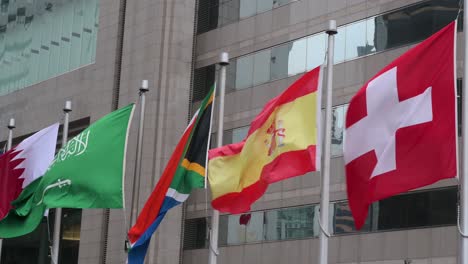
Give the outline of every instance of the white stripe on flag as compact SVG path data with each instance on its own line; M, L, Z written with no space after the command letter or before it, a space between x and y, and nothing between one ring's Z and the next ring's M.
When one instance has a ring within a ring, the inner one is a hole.
M172 188L169 188L166 194L166 196L171 197L177 201L181 203L188 199L189 194L184 194L180 193L176 190Z

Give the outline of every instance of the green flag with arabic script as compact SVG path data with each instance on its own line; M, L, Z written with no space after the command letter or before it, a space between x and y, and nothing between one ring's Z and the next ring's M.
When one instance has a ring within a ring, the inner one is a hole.
M125 157L129 125L133 113L134 103L107 115L95 122L75 137L68 141L66 145L60 149L51 165L45 174L27 187L13 203L13 208L4 219L0 221L0 238L16 237L33 231L40 222L46 208L124 208L124 198L123 189L125 166Z

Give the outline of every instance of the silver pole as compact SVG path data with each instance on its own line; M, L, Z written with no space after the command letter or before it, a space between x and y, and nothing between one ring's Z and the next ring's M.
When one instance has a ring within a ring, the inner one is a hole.
M465 11L463 17L463 26L465 30L464 53L463 85L462 94L462 144L463 142L462 151L462 164L461 168L462 172L459 179L460 189L460 203L461 207L460 220L460 227L463 234L467 234L468 222L468 194L467 190L468 184L468 100L466 99L468 95L468 39L466 33L466 29L468 29L468 12ZM462 235L460 236L459 261L460 264L468 264L468 237ZM468 0L464 0L463 8L468 7Z
M219 63L220 67L219 80L219 113L218 118L217 141L217 147L221 147L223 145L224 107L225 88L226 80L226 68L229 63L229 54L226 52L222 52L220 55L220 59ZM219 210L213 210L210 237L209 263L210 264L217 264L218 248L219 219Z
M9 131L7 145L7 151L11 149L12 147L13 134L13 130L15 127L15 119L13 118L12 117L9 121L8 127Z
M141 174L142 158L143 139L145 112L145 93L149 91L148 84L148 80L143 80L140 89L139 87L140 103L140 117L138 131L137 148L136 157L136 161L134 173L134 180L132 198L132 206L130 215L129 230L133 226L134 222L138 215L139 195Z
M9 129L7 143L6 151L9 151L12 147L13 134L13 130L15 127L15 119L13 118L11 118L7 127ZM1 258L3 242L3 239L0 239L0 264L1 262Z
M53 237L53 243L51 255L52 255L51 262L53 264L58 264L59 250L60 241L61 225L62 208L55 208L55 217ZM66 101L64 109L63 108L64 114L63 130L62 137L62 148L66 146L68 139L69 114L72 110L71 101Z
M331 131L332 109L332 91L333 71L334 49L334 36L337 32L336 24L336 20L330 20L328 24L328 28L326 32L328 36L327 72L327 93L326 102L325 125L325 136L323 152L323 165L321 185L320 223L321 222L320 242L319 261L320 264L328 264L328 242L329 206L329 192L330 172L331 150Z

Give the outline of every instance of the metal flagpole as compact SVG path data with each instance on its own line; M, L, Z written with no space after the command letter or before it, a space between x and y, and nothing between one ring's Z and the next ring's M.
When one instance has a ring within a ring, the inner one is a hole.
M142 156L144 124L145 114L145 93L149 91L148 84L148 80L143 80L140 89L139 87L140 103L140 117L138 131L137 148L136 157L136 161L134 173L134 178L132 198L132 205L131 209L129 225L129 230L133 226L133 222L137 217L138 213L139 195L140 186L141 170L142 163L141 156Z
M462 172L459 180L460 188L460 206L461 204L460 224L461 232L459 250L459 258L458 260L460 264L468 264L468 237L466 237L468 225L468 194L467 190L468 184L468 102L467 98L468 94L468 47L468 39L466 33L466 29L468 29L468 14L467 10L464 10L463 19L463 27L465 30L464 53L463 85L462 94L462 144L463 142L462 151L462 164L461 168ZM468 0L464 0L463 10L468 6Z
M55 218L53 236L53 244L51 254L52 255L51 262L53 264L58 264L59 250L60 241L61 225L62 208L55 208ZM64 109L63 108L64 114L63 130L62 137L62 148L66 146L68 138L69 113L72 111L71 101L66 101Z
M221 147L223 144L224 106L224 102L226 79L226 69L229 64L229 54L226 52L222 52L220 55L220 59L219 63L220 67L219 80L219 111L218 118L217 141L217 147ZM218 248L218 241L219 219L219 211L214 209L213 210L210 234L209 264L217 264Z
M334 58L334 36L337 32L336 24L336 20L330 20L326 32L328 35L327 68L327 93L326 102L325 125L325 133L323 163L321 186L320 223L321 228L320 237L319 264L328 264L328 243L329 203L329 193L330 171L331 147L331 141L332 99L333 62Z
M8 127L9 131L7 145L6 151L7 149L7 151L11 149L12 147L13 134L13 130L15 127L15 119L13 118L12 117L9 121Z
M9 129L7 143L6 151L9 151L12 147L13 134L13 130L15 127L15 119L13 118L11 118L7 127ZM1 258L3 242L3 239L0 239L0 264L1 262Z

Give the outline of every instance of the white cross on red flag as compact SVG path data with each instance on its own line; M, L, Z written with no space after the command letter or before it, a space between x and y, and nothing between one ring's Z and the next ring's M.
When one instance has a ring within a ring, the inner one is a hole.
M350 207L355 221L356 228L360 229L364 223L371 203L403 192L431 184L442 179L455 177L457 173L456 150L456 89L455 64L456 22L454 21L389 64L363 86L352 99L349 105L346 117L344 152L346 171L347 189Z

